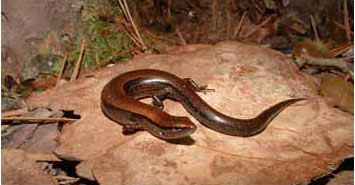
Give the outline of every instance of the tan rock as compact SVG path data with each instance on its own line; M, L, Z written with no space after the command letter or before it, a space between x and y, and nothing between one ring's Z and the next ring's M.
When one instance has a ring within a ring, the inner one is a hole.
M352 171L345 171L338 173L336 176L327 183L329 185L350 185L354 184L354 172Z
M1 162L1 178L2 184L11 185L9 184L24 185L32 185L45 184L50 185L55 183L52 177L41 170L35 160L28 156L24 151L12 149L8 150L9 149L2 149L1 154L2 161Z
M232 42L218 44L214 46L199 47L188 46L186 50L181 49L175 53L163 55L148 55L99 71L90 78L83 77L72 83L66 84L50 91L32 97L29 102L33 106L47 106L57 109L73 110L82 117L78 122L65 126L59 139L60 145L56 150L56 154L69 160L82 160L77 169L78 175L91 179L96 179L102 184L251 184L290 184L304 182L320 174L327 173L331 167L342 159L353 155L353 116L334 108L328 107L310 84L307 77L298 72L294 64L281 53L263 47ZM182 77L190 77L200 84L208 84L210 88L214 88L217 92L199 95L216 109L233 117L242 118L254 117L263 110L280 101L293 97L309 97L308 100L298 103L284 110L261 134L247 138L229 136L218 133L203 126L193 119L178 103L170 101L165 102L166 111L174 115L188 116L198 125L198 129L186 143L176 144L157 139L146 132L139 132L130 136L121 135L122 127L105 117L100 108L100 94L103 87L110 79L124 72L142 68L162 69Z

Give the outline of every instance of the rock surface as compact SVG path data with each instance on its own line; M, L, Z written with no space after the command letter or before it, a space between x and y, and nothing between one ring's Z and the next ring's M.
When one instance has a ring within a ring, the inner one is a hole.
M64 49L60 41L61 36L66 34L73 35L75 27L76 13L80 7L83 1L81 0L53 0L49 1L37 0L28 0L24 3L23 1L11 1L5 0L0 2L3 8L1 17L2 21L2 28L1 30L2 40L1 44L2 52L1 60L3 65L1 69L2 75L7 74L19 74L24 63L39 52L44 53L51 53L60 54Z
M2 184L6 184L8 185L12 184L21 185L31 185L46 184L50 185L55 183L52 177L41 170L38 164L36 164L36 161L27 156L25 152L20 150L9 149L2 149L1 154L2 159L1 166L2 172L1 170L2 179L1 177Z
M326 102L331 106L338 107L343 110L349 112L353 114L354 112L354 89L353 85L342 78L338 76L332 75L326 73L321 76L320 92L325 98Z
M55 139L58 133L58 127L59 123L43 124L19 124L15 122L7 129L3 129L2 138L2 148L11 149L21 149L27 152L30 152L44 154L52 154L55 149L57 145ZM29 117L34 118L38 117L42 118L57 117L62 117L63 112L59 111L54 111L43 108L38 108L29 112L21 114L20 116L25 117Z
M354 175L353 171L344 171L342 172L341 172L335 177L328 182L327 185L350 185L354 184Z
M326 105L314 89L309 79L298 72L293 63L280 53L263 47L232 42L228 42L210 46L199 45L187 46L171 54L161 55L146 55L100 71L88 77L83 77L74 82L34 96L29 101L30 106L45 106L60 110L72 110L81 115L81 120L73 124L65 126L59 138L60 145L54 153L65 159L82 161L77 167L77 172L80 176L97 181L102 184L257 184L288 184L301 183L321 174L326 174L343 159L353 155L353 116ZM218 133L203 126L191 117L177 102L165 101L165 110L171 114L189 116L199 127L189 140L176 144L157 139L146 132L141 132L128 136L122 135L122 127L106 118L100 108L100 94L103 87L110 79L121 73L142 68L162 69L183 77L190 77L200 84L208 84L210 88L216 89L215 93L200 94L211 106L228 115L240 118L251 118L275 103L293 97L308 97L308 100L296 104L284 110L279 116L275 118L265 131L258 135L246 138L229 136Z

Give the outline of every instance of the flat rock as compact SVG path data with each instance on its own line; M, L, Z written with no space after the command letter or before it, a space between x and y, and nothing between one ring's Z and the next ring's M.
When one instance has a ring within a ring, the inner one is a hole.
M350 185L354 184L354 175L353 171L345 171L338 173L335 177L328 182L327 185Z
M28 156L24 151L12 149L2 149L1 154L2 159L1 166L2 172L1 170L2 179L1 177L2 184L11 185L9 184L24 185L32 185L45 184L50 185L55 183L52 177L48 174L41 170L39 166L34 159Z
M82 161L77 167L77 173L82 177L97 181L102 184L239 184L291 184L305 182L313 177L328 174L331 169L337 166L342 159L353 155L353 116L349 114L328 106L318 95L310 79L299 72L292 62L281 53L264 47L233 42L226 42L211 46L191 45L170 54L160 55L144 55L99 71L88 77L84 76L73 83L65 84L52 90L32 96L28 103L33 106L43 106L61 110L73 110L82 117L80 121L64 127L58 140L60 144L54 152L64 159ZM277 117L272 122L265 131L258 135L246 138L223 135L201 125L186 112L179 103L168 101L164 102L166 111L174 115L188 116L197 124L198 128L191 138L178 144L164 141L151 136L148 132L141 132L128 136L122 135L122 127L105 117L100 108L100 94L103 87L110 79L122 73L143 68L161 69L183 77L190 77L200 84L207 84L216 91L214 93L200 94L202 98L219 111L238 118L251 118L270 106L286 99L294 97L309 97L306 101L299 102L286 109Z
M52 154L56 148L57 144L55 138L58 132L58 123L52 123L50 124L25 124L19 125L18 124L19 128L14 128L11 132L6 134L2 139L5 139L6 142L3 142L2 148L13 149L21 149L27 152L45 154ZM44 108L39 108L26 113L19 116L28 117L49 117L56 116L61 117L62 112L58 111L51 111ZM14 125L11 126L14 127Z

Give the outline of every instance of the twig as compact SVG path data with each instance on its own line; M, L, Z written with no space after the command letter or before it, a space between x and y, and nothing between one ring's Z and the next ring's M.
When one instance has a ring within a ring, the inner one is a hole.
M138 37L140 43L143 47L144 50L146 47L144 43L142 38L141 37L139 32L133 20L128 7L126 0L122 0L127 13L130 21L132 25L137 37Z
M82 59L83 59L83 55L85 50L85 38L82 43L81 49L78 60L77 61L75 65L74 71L71 77L70 81L72 82L76 80L79 73L80 68Z
M295 61L301 69L305 64L315 65L329 67L334 67L339 69L343 72L346 73L350 71L349 69L350 69L346 62L344 62L344 59L328 58L317 58L310 56L305 48L303 48L301 52L301 55Z
M336 24L335 25L345 30L346 31L347 29L350 33L352 36L354 34L353 31L349 30L348 29L348 28L345 27L345 26L334 20L332 21Z
M132 35L130 31L127 27L123 28L125 29L127 34L136 45L138 47L142 48L143 47L136 37L135 36L133 33Z
M230 33L231 29L230 31L231 25L232 24L231 21L232 21L231 16L231 0L228 0L225 2L226 6L226 14L227 22L227 26L226 30L227 30L226 38L227 42L230 38Z
M203 14L208 15L208 13L203 9L198 6L192 1L186 1L187 5L187 6L192 7L193 11L194 10L199 14Z
M55 182L59 185L62 185L75 184L81 179L77 177L73 177L62 175L58 175L53 177L57 182Z
M128 27L126 23L122 24L125 26L123 26L127 34L136 45L137 46L143 49L147 48L146 47L143 40L140 35L136 26L132 18L127 4L125 0L116 0L116 1L120 7L125 17L126 21L130 22L130 26L134 27L132 32Z
M352 47L353 47L353 43L347 43L343 45L336 48L333 48L333 49L329 51L332 55L334 57L335 57L341 54L346 52L347 51Z
M60 79L61 79L64 72L65 67L66 65L68 54L67 52L61 62L61 68L59 73L57 77L56 85L57 87L60 83Z
M219 6L218 1L219 0L214 0L212 4L212 22L213 28L216 28L217 24L218 16L218 7L219 9L218 4Z
M9 22L8 16L3 12L1 12L1 16L5 18L4 19L8 22Z
M27 108L23 108L21 109L11 111L3 112L1 114L2 118L3 117L18 116L22 114L27 113L29 112Z
M58 176L53 177L58 180L71 180L76 181L80 180L80 178L67 176L62 175L58 175Z
M243 36L245 38L247 38L255 33L258 29L262 27L270 21L272 17L268 17L267 19L263 21L263 22L255 27L254 28L253 30Z
M4 117L2 115L1 120L3 125L5 121L6 122L11 121L16 121L33 122L37 123L40 122L71 122L69 123L73 122L78 121L78 119L62 118L56 118L38 117L12 117L14 116Z
M314 32L316 40L317 41L319 42L320 39L319 38L316 26L314 19L312 15L310 15L310 17L312 28Z
M346 29L345 28L347 40L349 41L351 40L350 27L349 22L349 18L347 4L347 0L344 0L343 11L344 22L344 26Z
M186 42L178 28L178 26L176 26L175 31L178 36L180 39L182 45L186 45Z
M247 11L243 12L242 16L238 24L237 28L236 28L234 33L233 38L236 38L238 35L240 31L242 23L243 23L247 12L245 12Z
M171 0L167 0L167 19L170 23L172 15L171 14L171 3L172 5Z
M181 45L181 43L174 40L163 37L156 35L155 35L149 31L147 30L145 30L144 33L153 38L160 40L169 42L175 44Z
M265 9L263 11L262 8L253 0L251 2L253 6L254 6L258 13L262 15L263 13L264 15ZM259 2L258 0L257 2Z
M118 1L120 8L121 6L121 10L122 10L125 17L128 22L129 20L127 10L125 9L123 4L121 0L116 0L117 3Z
M38 162L41 161L48 161L57 162L61 162L62 160L55 155L54 154L50 154L34 153L26 153L26 157L27 156L32 159Z

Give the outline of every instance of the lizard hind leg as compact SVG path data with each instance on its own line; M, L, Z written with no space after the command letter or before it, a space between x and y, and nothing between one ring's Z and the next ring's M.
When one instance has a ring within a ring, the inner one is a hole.
M169 92L170 92L168 88L166 88L155 92L152 97L153 101L152 102L152 106L158 108L162 110L164 109L164 106L163 101L168 98L168 96Z

